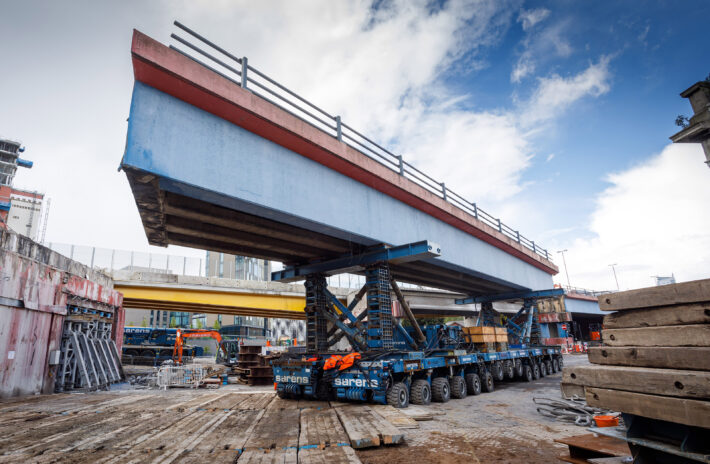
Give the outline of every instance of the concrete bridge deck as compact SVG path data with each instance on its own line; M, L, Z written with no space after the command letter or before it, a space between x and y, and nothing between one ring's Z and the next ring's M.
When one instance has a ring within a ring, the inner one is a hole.
M441 257L393 266L392 272L397 280L475 295L551 287L557 268L550 260L513 239L427 189L379 163L331 135L208 68L136 31L132 47L135 83L129 121L126 149L121 165L127 175L150 244L162 246L173 244L298 264L360 252L368 247L384 243L397 245L428 239L441 245Z

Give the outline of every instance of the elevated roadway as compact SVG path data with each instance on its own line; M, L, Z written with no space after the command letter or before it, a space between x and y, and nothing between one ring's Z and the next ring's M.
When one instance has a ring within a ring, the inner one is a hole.
M125 153L120 165L127 176L150 244L161 246L179 245L297 264L355 254L379 244L401 245L427 239L441 246L441 256L391 266L396 280L473 295L551 287L557 268L548 258L547 252L497 221L497 228L476 211L453 203L444 186L440 194L407 176L400 159L399 173L344 142L339 118L336 134L310 123L246 88L246 70L254 77L258 72L241 60L243 82L235 81L135 30L132 47L135 84L132 98Z
M298 284L185 276L145 272L115 271L113 275L115 289L123 294L124 308L136 309L170 311L292 319L305 319L305 290L303 285ZM448 292L403 288L402 292L413 311L419 316L428 317L460 315L462 317L473 315L473 305L456 305L453 301L463 295ZM357 290L331 286L330 291L342 302L347 304Z

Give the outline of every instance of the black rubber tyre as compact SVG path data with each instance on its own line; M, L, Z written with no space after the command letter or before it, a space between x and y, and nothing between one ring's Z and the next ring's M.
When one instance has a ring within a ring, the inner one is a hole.
M285 399L289 399L290 397L290 395L284 391L282 389L281 391L277 391L277 394L279 398Z
M406 384L402 382L396 382L387 390L386 396L387 404L396 408L404 408L408 407L410 399L409 398L409 392Z
M532 364L533 380L537 380L540 379L540 373L539 366L536 362Z
M472 395L475 396L480 394L482 390L480 376L476 373L468 373L465 377L468 392Z
M560 371L560 367L559 363L557 359L552 360L553 370L554 372L558 372Z
M140 354L143 357L152 357L150 358L156 357L156 355L154 351L152 350L142 350Z
M129 349L131 350L126 350L124 354L128 356L138 356L139 354L139 352L138 351L134 349Z
M160 350L160 356L163 357L172 357L173 351L174 350L164 349L162 350Z
M545 363L547 374L547 375L551 375L555 373L557 371L553 370L553 365L552 361L549 360L545 362Z
M414 404L421 405L427 405L431 403L432 395L430 385L426 380L420 379L416 380L412 383L410 394L410 402Z
M542 378L546 376L547 374L547 369L546 365L544 361L540 361L542 362L538 363L538 367L540 372L540 377Z
M483 375L482 382L482 391L487 392L493 392L495 388L494 384L494 380L492 375L490 372L486 371Z
M533 379L533 371L529 365L525 365L524 367L523 365L523 380L527 382L531 382Z
M462 376L458 375L451 378L450 382L451 386L451 397L457 399L463 399L468 395L466 382Z
M316 398L321 401L329 401L331 394L331 390L328 384L324 381L319 381L316 390Z
M494 380L499 382L504 380L505 376L504 372L503 365L500 361L497 361L492 364L491 369L491 373L493 376Z
M524 377L524 370L523 365L520 359L515 359L515 373L516 377Z
M563 359L561 356L557 358L558 362L558 370L560 370L561 371L563 367Z
M448 379L444 377L439 377L432 380L431 388L432 398L433 401L443 403L448 402L451 398L451 387Z
M504 363L504 368L505 376L510 380L511 380L515 378L515 367L513 361L507 359Z

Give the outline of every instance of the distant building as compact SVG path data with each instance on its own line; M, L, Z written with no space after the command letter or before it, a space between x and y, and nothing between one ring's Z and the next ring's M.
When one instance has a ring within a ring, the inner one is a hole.
M18 167L31 168L33 163L18 157L25 151L19 142L0 138L0 219L2 223L2 228L9 228L16 232L33 239L36 237L38 226L40 220L42 203L44 195L35 191L14 188L12 184Z
M670 276L653 276L655 283L656 286L660 286L664 285L675 284L676 282L674 275L673 274Z
M10 209L7 218L7 224L10 229L29 238L36 239L41 215L42 205L45 194L12 188L10 200Z

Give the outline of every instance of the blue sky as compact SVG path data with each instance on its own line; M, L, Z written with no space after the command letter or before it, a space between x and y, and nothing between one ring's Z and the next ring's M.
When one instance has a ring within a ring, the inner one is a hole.
M167 44L176 18L242 57L247 55L251 64L392 149L551 251L566 249L571 284L583 287L611 288L615 285L608 264L616 262L622 289L651 285L650 275L674 273L680 281L707 277L710 263L709 173L699 146L671 144L667 137L676 132L675 116L690 113L690 105L677 94L710 73L709 1L592 1L452 0L437 3L419 0L288 1L179 0L104 2L78 0L69 4L40 0L0 1L4 30L0 53L15 68L0 74L0 135L23 141L35 168L19 172L15 185L43 189L53 202L46 234L48 241L126 249L149 250L125 176L116 171L123 149L133 79L129 50L133 27ZM180 249L167 252L201 255L200 251ZM77 227L76 218L91 218Z

